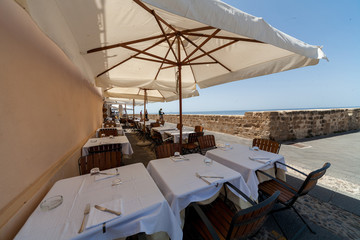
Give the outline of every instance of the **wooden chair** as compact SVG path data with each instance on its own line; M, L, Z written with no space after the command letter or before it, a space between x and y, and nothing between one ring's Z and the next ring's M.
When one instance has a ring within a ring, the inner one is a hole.
M107 145L102 145L90 147L89 148L88 150L89 154L104 152L115 151L122 151L122 145L120 144L105 144Z
M235 212L226 204L226 199L222 200L219 196L213 203L201 206L193 202L190 206L194 208L198 216L193 217L191 225L194 226L204 240L223 239L229 240L236 239L246 239L256 234L265 222L277 199L280 193L281 192L275 192L272 196L257 204L250 199L238 189L231 184L225 183L228 186L232 188L246 198L252 206L243 210Z
M199 152L200 150L198 140L198 133L190 133L188 137L188 142L182 146L183 148L184 153L192 153ZM202 134L204 133L202 132L201 132Z
M276 212L292 208L299 217L310 231L310 232L315 233L303 218L294 207L294 204L299 197L305 195L316 186L317 182L326 172L326 170L332 165L329 163L324 163L323 167L308 174L308 175L286 164L279 162L275 162L275 170L278 164L283 165L307 177L302 184L300 188L296 188L287 183L264 172L260 170L257 170L258 175L260 173L265 175L271 178L271 180L260 183L258 187L259 189L260 196L268 196L272 195L276 191L280 191L280 195L277 201L284 205L284 207L275 210L272 212Z
M178 129L182 128L183 126L183 124L178 123L176 127Z
M117 129L113 128L107 128L99 130L98 136L101 137L102 134L105 134L105 136L110 136L110 135L114 136L118 136L118 132Z
M162 121L160 122L163 127L165 123L165 121L164 120L160 120Z
M179 143L170 143L166 144L163 144L156 147L155 151L157 159L163 158L167 158L175 155L174 154L174 153L179 151L179 147L180 147Z
M201 126L197 125L199 126L195 126L194 131L197 132L203 132L204 130L203 126Z
M205 136L201 136L197 137L198 140L201 153L201 154L205 155L206 151L216 148L216 144L214 135L203 135Z
M86 156L80 157L78 161L79 171L80 175L86 174L90 173L90 169L98 167L100 171L121 166L122 152L120 151L113 151L111 152L103 152L91 154Z
M253 142L252 146L254 147L255 146L259 147L259 149L270 152L278 154L280 149L281 144L278 143L278 142L267 139L263 139L256 138L252 140L254 141Z

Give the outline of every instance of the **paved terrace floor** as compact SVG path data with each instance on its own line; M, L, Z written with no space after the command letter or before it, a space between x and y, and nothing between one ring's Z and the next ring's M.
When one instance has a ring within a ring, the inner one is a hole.
M286 163L296 167L306 173L319 168L326 162L330 162L332 164L324 177L319 181L318 186L310 192L310 194L299 199L295 206L298 210L308 221L311 227L316 231L315 235L304 229L297 237L296 232L303 227L302 222L292 210L283 211L275 214L275 216L283 227L287 236L291 239L295 236L299 239L309 240L314 239L360 239L360 174L360 131L343 134L338 134L326 137L316 138L311 138L300 141L292 142L284 142L281 147L280 152L285 158ZM146 167L149 161L156 158L154 152L148 147L140 147L135 145L139 140L137 135L128 131L127 135L133 147L134 153L132 157L124 160L124 164L129 164L138 162L142 162ZM253 239L285 239L271 217L269 217L263 228ZM217 143L237 143L251 146L252 140L231 135L215 132L205 130L205 134L214 134ZM299 176L290 172L286 180L295 185L301 184L303 179ZM196 233L186 226L184 227L184 240L191 239L199 239ZM166 125L176 126L174 124L166 123ZM142 238L150 239L149 235L146 237L142 236ZM184 127L190 130L194 128Z

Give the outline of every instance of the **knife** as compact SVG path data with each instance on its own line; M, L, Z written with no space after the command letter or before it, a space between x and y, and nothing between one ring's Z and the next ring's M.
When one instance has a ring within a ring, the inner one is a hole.
M78 232L79 233L83 232L85 225L85 221L86 215L88 215L90 211L90 204L88 203L85 208L84 213L84 215L81 226Z
M95 205L95 208L101 211L108 212L119 216L120 214L121 216L121 212L112 210L104 207L98 206L100 205Z

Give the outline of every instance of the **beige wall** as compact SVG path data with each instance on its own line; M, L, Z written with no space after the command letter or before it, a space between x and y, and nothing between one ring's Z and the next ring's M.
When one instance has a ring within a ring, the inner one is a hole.
M0 0L0 172L0 239L11 239L21 227L29 215L39 203L53 183L60 179L73 176L78 174L77 160L80 155L81 147L100 125L102 120L102 98L97 90L86 81L60 49L43 34L31 20L27 13L12 0Z

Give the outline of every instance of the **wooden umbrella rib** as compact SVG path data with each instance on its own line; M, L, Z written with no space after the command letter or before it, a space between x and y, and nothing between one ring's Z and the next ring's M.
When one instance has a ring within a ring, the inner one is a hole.
M148 41L164 37L163 33L162 35L160 35L144 38L130 41L122 43L115 44L102 47L100 47L88 50L87 53L92 53L97 52L114 48L123 47L127 45L135 44L141 42ZM168 37L171 37L175 35L175 33L170 33L165 35Z
M224 68L230 72L231 72L231 70L223 64L217 60L207 52L201 48L198 49L203 52L206 55L216 62ZM198 47L195 43L185 36L183 35L181 36L189 42L196 47ZM188 60L187 62L189 62Z
M176 63L167 59L165 59L161 57L154 54L152 54L145 51L147 50L141 50L128 46L124 46L124 48L137 52L141 54L147 55L158 59L162 60L167 63L172 64L176 64Z
M136 3L151 14L153 14L152 12L153 10L149 8L143 3L139 0L132 0ZM169 24L163 19L159 16L158 17L161 22L162 22L171 29L175 32L176 32L176 29L172 26Z
M150 61L160 63L171 64L169 63L165 63L164 61L147 58L141 57L135 56L137 57L132 57L134 58L146 61Z
M139 55L141 54L139 53L134 54L136 55L131 56L128 58L119 63L108 69L102 72L95 77L98 77L113 69L118 66ZM165 39L161 39L161 40L150 46L143 51L146 51L152 48L165 41Z
M155 12L156 11L152 11L152 13L157 22L157 23L163 34L165 39L166 39L167 43L168 43L169 47L173 54L177 62L178 60L178 59L173 49L167 36L166 35L166 34L160 22L159 17Z
M247 42L262 43L266 44L265 43L254 39L250 39L244 38L234 37L222 36L217 35L212 37L218 39L231 40L235 40ZM201 37L208 37L212 35L200 33L192 33L184 32L185 35Z
M170 51L170 48L172 48L172 46L174 43L176 39L175 37L173 41L170 46L170 47L164 57L166 60L167 58L167 57ZM162 67L164 63L164 61L160 66L154 79L156 80L159 74L162 69Z
M191 29L187 29L179 31L180 33L185 34L189 34L194 32L203 31L216 29L215 27L207 26L203 27L195 28Z
M194 71L191 65L188 67L190 67L192 74L196 85L197 82ZM184 51L185 55L188 56L187 51L186 53L186 49L184 45L183 41L180 41Z
M204 53L185 62L186 63L191 62L202 57L207 56L207 55L219 50L235 43L239 41L238 40L234 40L234 41L228 43L214 49Z
M186 63L182 63L182 65L191 65L189 66L194 65L201 65L214 64L218 64L218 62L214 62L216 61L212 62L195 62L197 63L192 62Z
M183 61L184 62L188 59L202 47L209 41L218 33L222 30L219 29L216 29L212 34L208 36L205 40L192 51Z

